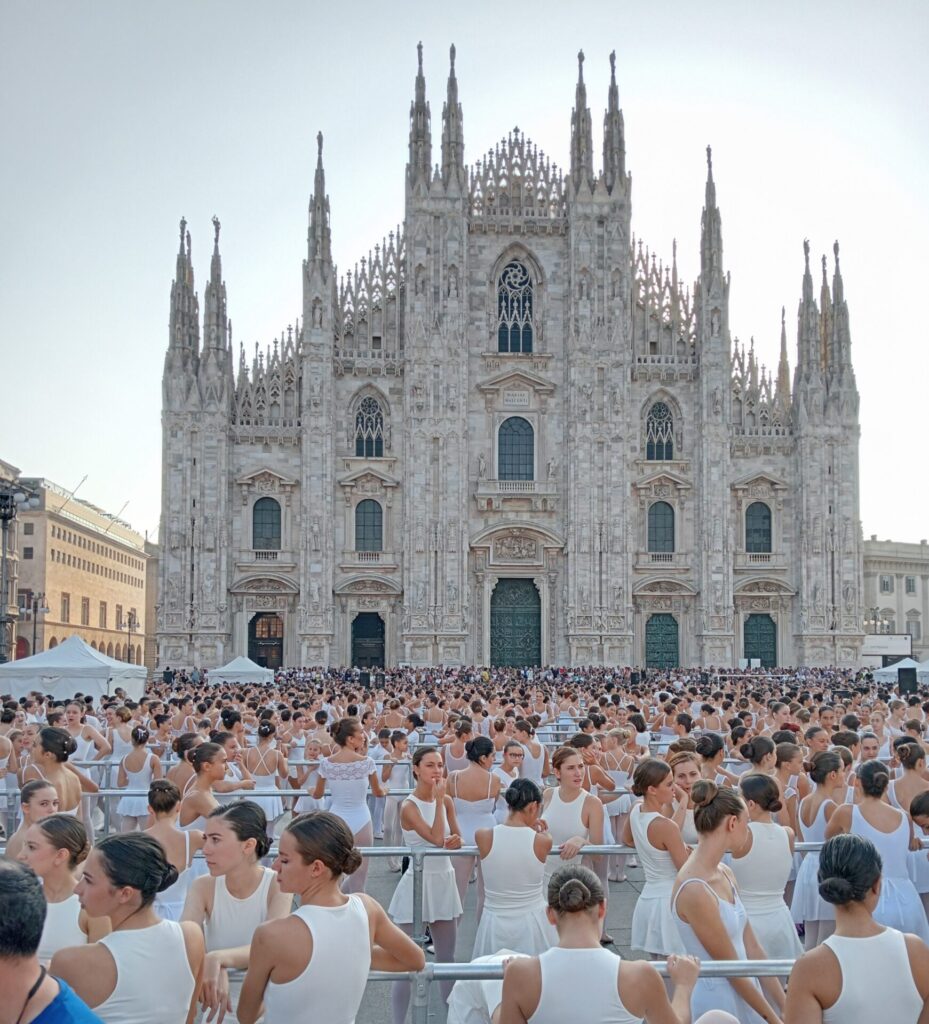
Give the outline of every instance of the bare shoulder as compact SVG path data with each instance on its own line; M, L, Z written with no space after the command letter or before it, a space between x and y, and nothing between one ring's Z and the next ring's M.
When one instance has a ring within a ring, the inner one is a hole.
M904 937L912 975L920 995L925 1000L929 995L929 946L918 936L907 932Z

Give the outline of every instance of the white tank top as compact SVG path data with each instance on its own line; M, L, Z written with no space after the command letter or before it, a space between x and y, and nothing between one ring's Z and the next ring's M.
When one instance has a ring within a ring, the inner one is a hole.
M45 921L38 949L38 956L40 963L47 966L55 952L67 947L87 944L88 938L79 926L80 904L78 896L73 894L61 902L48 903Z
M555 846L559 846L576 835L588 840L589 835L587 827L582 823L582 814L585 801L589 794L583 789L573 801L567 802L560 797L560 789L555 788L549 803L543 813ZM579 857L571 861L560 860L556 858L549 858L553 871L570 863L579 862Z
M748 854L741 858L732 858L730 863L742 901L749 913L775 910L784 905L784 891L793 861L787 833L783 827L774 823L752 822L748 826L752 834L752 846Z
M652 845L648 837L648 830L651 822L660 816L658 812L643 812L641 804L636 804L631 811L629 820L637 856L645 876L645 886L642 892L650 896L655 895L671 895L677 874L677 870L669 852L658 849Z
M107 947L116 965L117 981L113 993L93 1010L107 1024L177 1024L186 1020L195 985L187 956L181 924L170 921L161 921L156 925L146 928L114 932L100 939L100 944Z
M253 893L244 899L237 899L229 893L224 876L216 877L215 882L212 911L203 928L207 952L251 944L255 929L267 919L268 903L268 890L275 873L271 868L263 868L262 879Z
M852 938L833 935L824 940L838 961L842 977L840 996L832 1007L823 1010L823 1024L842 1024L854 1020L916 1021L924 1006L912 975L903 934L889 926L877 935L865 938Z
M529 827L510 826L501 824L494 827L491 851L482 861L482 873L485 890L485 908L494 911L515 911L521 909L532 910L544 904L543 883L545 864L539 861L534 852L535 831Z
M620 1001L618 985L622 959L605 949L591 948L569 949L553 947L540 955L541 989L539 1003L527 1024L563 1024L581 1017L588 1024L641 1024L642 1018L632 1015ZM579 1000L582 1000L583 1008L579 1015Z
M301 906L292 915L304 923L312 936L313 950L307 967L296 979L282 984L268 983L264 994L265 1024L286 1024L311 1018L331 1024L353 1024L364 993L371 961L371 945L369 919L361 896L354 894L340 907ZM350 957L344 954L351 949Z

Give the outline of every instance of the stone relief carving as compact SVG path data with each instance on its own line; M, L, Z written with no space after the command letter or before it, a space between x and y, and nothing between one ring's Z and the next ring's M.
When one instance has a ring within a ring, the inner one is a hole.
M494 551L498 558L516 561L534 560L538 559L538 545L537 540L515 533L508 536L498 538L494 544Z

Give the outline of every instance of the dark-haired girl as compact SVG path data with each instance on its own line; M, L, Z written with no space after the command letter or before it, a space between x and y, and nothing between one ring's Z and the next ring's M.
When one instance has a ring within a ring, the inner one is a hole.
M170 887L157 895L155 901L156 910L160 917L169 920L180 920L189 887L196 873L193 868L195 855L204 847L204 833L198 829L191 827L185 830L176 827L181 797L175 785L164 778L153 782L150 786L147 801L152 823L145 831L161 844L169 861L177 870L178 878Z
M90 918L82 908L75 890L77 883L76 872L91 850L84 824L72 815L52 814L28 829L18 860L30 867L41 880L47 903L47 911L38 953L40 963L47 965L56 951L62 948L96 941L110 931L109 919Z
M492 773L495 753L493 742L488 737L478 735L469 740L465 747L468 764L466 768L451 773L448 778L448 793L452 796L461 836L462 845L469 846L474 844L476 831L481 828L493 828L496 823L493 812L495 802L503 787L500 778ZM468 856L453 857L453 867L456 876L459 898L464 905L468 884L476 865L476 858ZM477 911L479 916L483 901L483 886L478 878Z
M271 846L267 833L267 821L261 808L249 799L213 809L206 821L203 852L209 875L195 878L189 889L181 919L202 927L207 951L204 961L201 1001L206 1008L234 1010L242 982L229 980L225 969L233 968L243 970L248 966L249 948L255 930L262 922L286 916L290 909L290 897L281 893L275 872L259 863Z
M65 729L47 727L40 730L34 739L30 763L23 772L23 783L39 778L52 784L58 793L60 813L80 815L82 792L95 793L100 788L86 774L68 764L69 757L75 753L77 743Z
M385 796L386 792L380 781L375 762L366 754L367 740L358 718L349 717L339 720L332 728L332 738L337 748L334 754L321 760L318 769L318 777L313 797L318 800L323 798L328 781L331 797L329 810L343 819L352 831L357 846L370 846L373 842L373 824L367 801L368 790L377 797ZM364 891L369 863L366 858L359 869L345 880L346 892Z
M185 829L192 828L203 830L207 818L219 805L214 792L214 787L225 779L226 755L224 749L216 743L202 743L190 750L187 756L194 773L192 780L184 790L179 814L179 825Z
M358 870L362 860L350 829L342 819L328 812L315 812L296 817L284 830L274 865L282 894L299 896L300 907L293 913L259 926L252 941L247 973L238 1006L239 1024L254 1024L261 1015L263 1003L265 1024L289 1024L310 1018L329 1024L354 1024L371 969L400 972L421 970L426 963L422 950L390 920L381 906L366 894L345 894L340 887L341 878Z
M806 767L814 785L813 793L799 802L797 819L801 832L799 839L810 842L823 842L826 838L826 828L837 807L833 797L835 788L843 782L843 762L835 751L815 753ZM792 920L804 924L804 944L806 949L812 949L832 933L834 926L834 908L819 896L817 877L819 854L816 850L805 853L797 872L791 907Z
M117 776L117 787L148 791L151 781L162 778L163 773L160 759L147 749L149 734L145 728L137 725L131 732L132 751L120 760ZM122 796L115 811L120 817L120 830L124 832L132 831L142 827L148 819L148 796L130 796Z
M270 831L274 823L284 811L283 801L280 795L273 793L261 794L262 790L266 791L281 788L285 785L289 770L287 759L275 746L276 726L269 720L264 720L258 725L256 746L250 748L244 753L243 764L255 781L255 794L249 798L264 809Z
M917 741L910 743L900 743L895 754L902 768L902 776L891 780L887 788L887 797L891 805L908 813L914 824L914 832L921 836L921 830L917 828L911 807L916 798L929 794L929 784L924 776L926 765L926 757L924 747ZM929 851L921 845L919 849L911 849L908 858L908 871L925 908L929 907Z
M873 844L860 836L843 834L828 840L820 853L818 889L823 899L835 906L836 931L821 946L802 955L792 970L788 989L786 1019L807 1024L846 1024L851 1021L923 1022L929 998L929 949L919 937L880 925L873 915L880 899L882 858Z
M553 844L552 835L537 830L542 808L542 790L529 779L517 779L502 795L509 812L506 820L492 829L478 829L475 838L480 853L485 896L483 910L475 937L472 958L488 955L502 949L531 954L542 953L557 942L557 936L545 914L544 879L546 861Z
M52 814L58 813L58 794L54 787L44 779L29 781L23 787L20 794L20 809L22 813L22 820L18 828L8 840L4 854L9 860L16 860L24 844L26 834L30 826Z
M50 973L65 980L106 1024L130 1024L141 1021L147 1024L173 1024L192 1019L196 1005L196 982L203 962L203 937L197 925L160 920L152 905L156 894L174 883L177 870L168 862L158 841L141 832L105 837L89 855L76 890L83 908L93 918L109 917L114 931L94 943L59 950L51 960Z
M770 957L776 959L793 959L802 953L795 926L784 898L785 886L793 864L794 835L791 829L775 822L772 816L782 809L777 781L766 775L748 773L740 779L740 786L749 814L749 836L745 846L732 852L730 866L755 935Z
M177 761L166 771L166 778L174 784L183 796L196 773L190 761L190 757L194 749L204 742L197 732L192 733L184 733L176 737L172 744L172 750L177 757Z
M874 911L875 920L889 927L919 935L925 941L929 941L929 926L921 901L908 872L908 854L913 840L913 826L907 814L885 802L884 797L890 780L889 769L882 761L872 760L858 766L857 774L861 797L859 805L843 804L836 811L826 827L826 839L845 833L860 835L875 845L883 865L880 899Z
M725 854L743 848L748 838L748 815L742 797L734 790L703 778L693 786L691 796L695 808L694 819L699 838L697 846L678 873L672 897L672 907L683 943L688 953L702 960L730 960L767 959L766 953L754 934L730 869L721 863ZM784 991L776 978L762 979L763 990L754 979L742 978L700 979L693 993L692 1008L695 1015L714 1009L727 1010L742 1024L779 1023L784 1004Z
M400 812L402 844L413 849L433 848L458 849L462 844L454 803L447 794L443 760L437 748L421 747L412 755L411 766L415 785L413 793L401 803ZM455 882L455 874L449 857L425 857L423 874L423 922L430 927L438 961L453 961L458 919L462 912L462 905ZM393 921L408 934L412 934L413 918L413 871L407 871L401 878L390 902L388 912ZM398 982L393 986L392 999L394 1024L402 1024L409 1004L410 986L408 982ZM444 998L448 997L452 983L445 983L442 990Z
M668 973L675 990L671 1001L655 968L647 962L621 959L598 945L606 910L606 897L598 877L582 865L560 868L550 880L547 891L548 917L557 930L560 943L539 956L514 958L506 967L500 999L484 998L487 1009L492 1012L495 1001L500 1003L499 1024L559 1024L580 1018L587 1024L635 1024L646 1018L652 1024L678 1024L691 1020L690 1001L699 973L699 963L693 957L673 955L668 960ZM719 1014L702 1018L699 1024L734 1020L730 1016Z

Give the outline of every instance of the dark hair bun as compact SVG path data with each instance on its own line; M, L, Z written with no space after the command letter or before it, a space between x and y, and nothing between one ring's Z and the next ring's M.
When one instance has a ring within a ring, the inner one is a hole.
M774 799L766 809L772 813L777 813L783 809L783 805L780 799Z
M169 863L166 868L157 891L161 892L167 889L177 881L179 874L175 866Z
M851 883L845 878L832 876L820 881L818 887L821 898L832 905L844 905L852 901L855 897L855 890Z
M362 857L358 849L353 847L345 856L342 866L342 874L346 875L350 875L357 871L360 867L362 862Z
M754 746L751 740L742 744L739 748L739 752L745 759L750 760L754 757Z
M591 897L590 891L582 881L576 878L572 878L563 883L559 889L558 898L560 909L566 912L576 912L584 908L588 903Z
M258 727L257 734L261 739L275 734L276 729L273 723L265 719Z
M265 857L270 851L272 843L270 837L265 834L264 836L256 837L256 841L255 852L258 859Z

